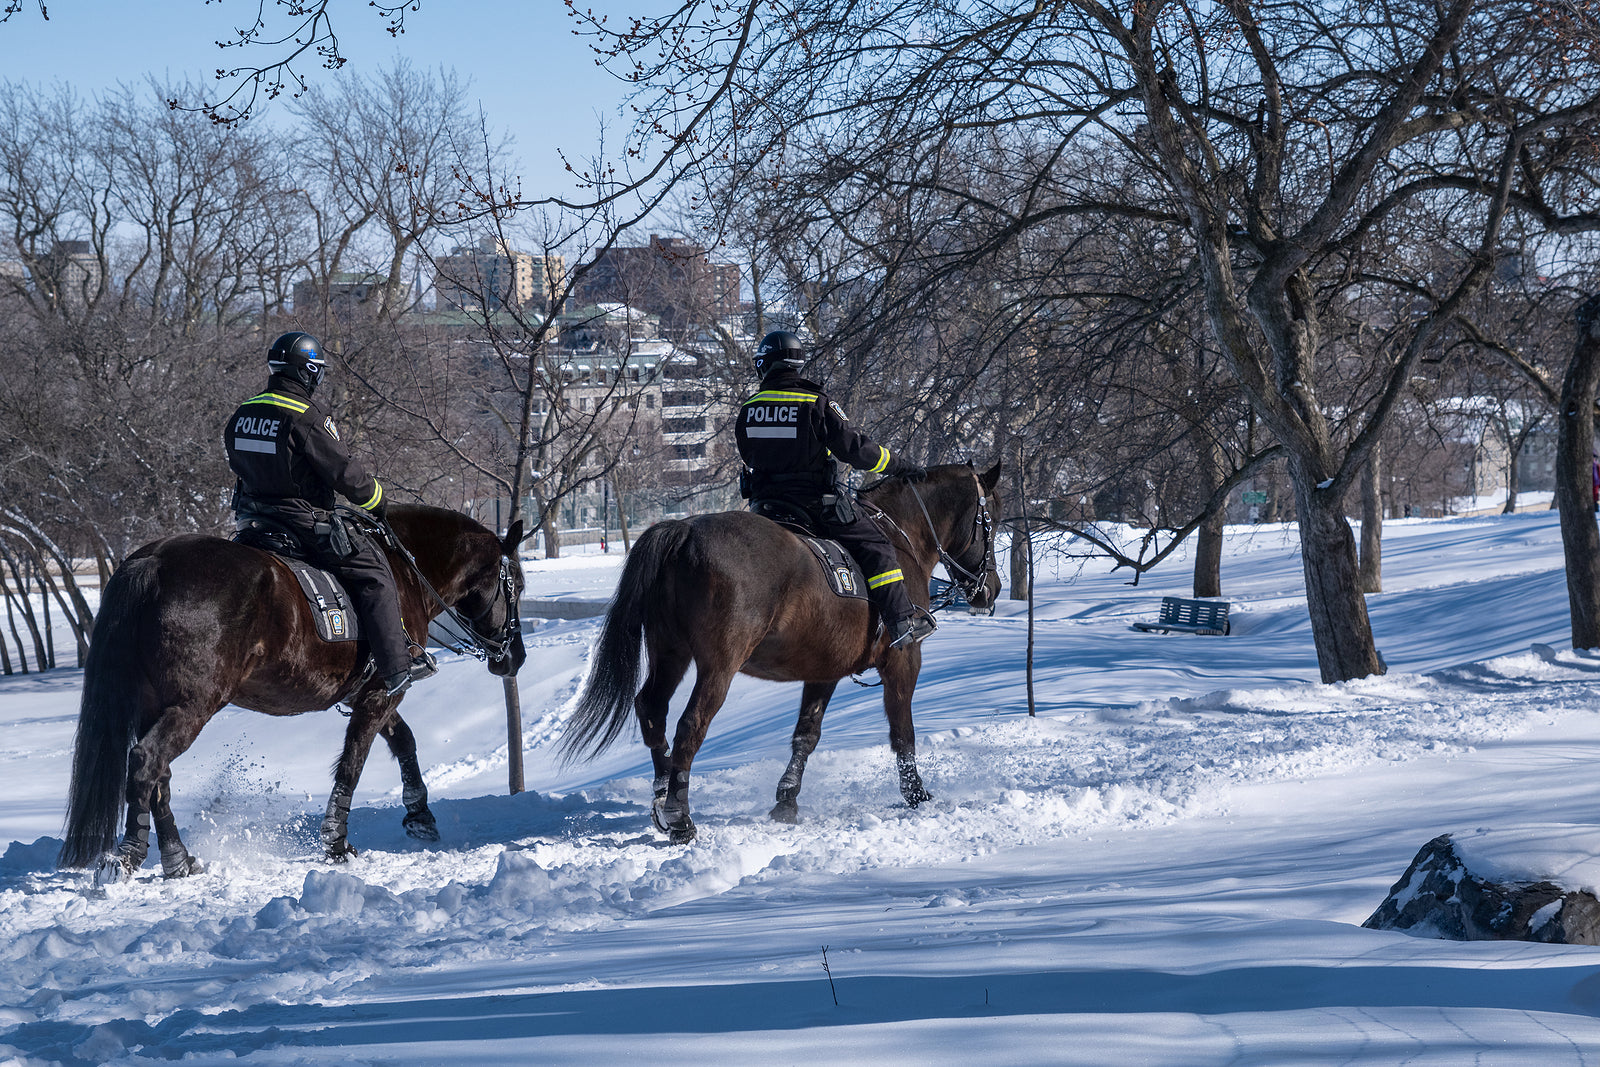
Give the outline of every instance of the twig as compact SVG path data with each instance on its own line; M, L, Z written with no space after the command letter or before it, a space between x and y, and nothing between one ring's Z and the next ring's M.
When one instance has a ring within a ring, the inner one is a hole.
M831 971L827 958L827 946L822 946L822 966L828 978L835 1005L839 1006L837 992L832 978Z

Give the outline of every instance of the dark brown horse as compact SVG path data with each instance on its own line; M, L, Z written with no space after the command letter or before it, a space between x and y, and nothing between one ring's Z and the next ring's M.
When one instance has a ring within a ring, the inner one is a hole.
M340 861L356 854L347 839L347 811L374 737L381 733L400 766L405 830L415 838L438 840L413 736L381 681L363 672L364 643L322 641L298 582L286 565L269 553L214 536L183 535L152 542L132 554L106 584L87 660L63 847L58 861L62 867L98 866L97 878L129 877L145 861L153 818L164 874L174 878L199 869L181 840L170 805L171 762L189 748L207 722L227 703L274 716L323 710L342 700L353 707L321 832L328 858ZM514 555L522 534L519 520L502 540L463 514L434 507L395 505L388 510L389 526L414 563L388 548L409 637L423 645L429 621L447 610L467 629L494 675L513 675L526 659L517 612L523 577ZM125 834L115 853L110 851L123 803L128 806Z
M658 523L640 537L630 552L594 654L592 669L561 743L568 756L599 754L623 732L632 710L655 766L653 820L676 843L694 840L688 793L691 764L737 672L768 680L804 682L789 764L780 781L772 818L793 823L805 763L818 742L823 714L840 678L876 666L883 683L885 709L903 797L912 807L929 798L917 769L911 703L922 659L919 645L890 650L866 601L835 596L814 556L795 534L776 523L748 512L729 512ZM898 550L907 589L914 603L927 608L930 573L943 558L975 611L991 607L1000 585L994 573L991 515L998 510L999 463L981 476L964 464L934 467L920 485L897 479L881 481L860 495ZM669 700L693 662L697 678L669 750L665 731ZM644 686L638 685L641 645L649 658Z

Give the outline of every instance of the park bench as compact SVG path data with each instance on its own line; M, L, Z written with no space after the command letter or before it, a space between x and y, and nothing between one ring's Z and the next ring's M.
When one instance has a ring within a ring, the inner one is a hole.
M1228 602L1187 599L1163 596L1159 617L1156 622L1134 622L1133 627L1138 630L1168 632L1175 631L1211 635L1226 635L1230 630Z

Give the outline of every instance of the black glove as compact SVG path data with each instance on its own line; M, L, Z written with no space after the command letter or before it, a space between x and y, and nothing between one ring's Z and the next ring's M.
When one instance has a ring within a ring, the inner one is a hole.
M919 483L925 481L928 475L926 468L912 464L901 464L895 475L911 483Z
M368 511L368 514L381 525L386 525L387 499L381 499L378 503Z

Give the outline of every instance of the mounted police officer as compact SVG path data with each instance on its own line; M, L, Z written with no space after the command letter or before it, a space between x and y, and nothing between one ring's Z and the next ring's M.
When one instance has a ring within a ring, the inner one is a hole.
M333 512L337 493L382 521L386 506L382 485L344 448L330 414L312 397L326 369L317 340L303 331L280 335L268 353L269 380L265 391L243 402L230 418L223 433L230 467L238 477L233 503L242 541L270 545L274 539L293 554L336 574L348 590L379 675L391 697L401 693L413 682L436 672L432 657L419 648L415 657L403 626L395 582L384 552L374 540L338 522Z
M933 621L924 613L919 615L907 595L897 554L879 527L855 508L848 489L838 483L836 459L867 472L919 481L926 477L926 469L897 458L851 425L842 408L818 385L799 375L805 359L800 339L788 330L766 334L755 352L754 363L761 382L761 390L743 403L736 426L736 443L747 470L747 487L752 511L782 520L797 512L818 535L839 541L863 568L870 600L882 619L892 649L919 641L933 631Z

